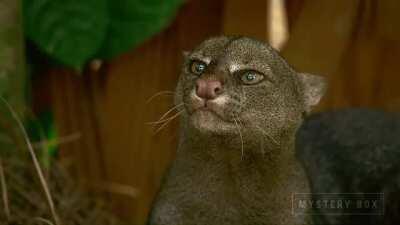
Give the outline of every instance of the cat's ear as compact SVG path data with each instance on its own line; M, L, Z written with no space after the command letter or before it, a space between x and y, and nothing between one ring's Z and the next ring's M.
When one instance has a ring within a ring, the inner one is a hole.
M183 57L186 58L190 55L190 52L188 51L183 51L182 54Z
M307 113L310 112L313 106L317 105L325 93L327 88L327 82L325 78L323 77L305 73L299 73L300 82L301 82L303 89L304 96L305 110Z

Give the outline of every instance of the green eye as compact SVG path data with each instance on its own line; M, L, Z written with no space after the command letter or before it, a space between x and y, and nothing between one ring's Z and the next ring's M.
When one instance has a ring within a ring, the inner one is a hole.
M207 64L203 62L198 60L195 60L191 62L190 68L190 72L195 74L197 75L201 75L205 70L207 66Z
M254 71L246 71L242 73L241 77L241 81L245 84L249 85L256 84L260 82L264 79L264 75L261 74L261 73Z

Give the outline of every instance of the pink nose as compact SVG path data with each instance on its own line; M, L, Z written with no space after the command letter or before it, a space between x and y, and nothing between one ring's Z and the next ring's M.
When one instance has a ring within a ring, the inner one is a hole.
M219 96L222 92L222 86L221 82L217 80L212 80L200 79L196 81L196 94L197 96L206 100L210 100L214 99Z

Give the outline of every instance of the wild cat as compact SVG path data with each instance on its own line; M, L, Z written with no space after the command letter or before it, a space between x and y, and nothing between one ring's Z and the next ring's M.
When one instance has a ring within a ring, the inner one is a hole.
M149 224L154 225L226 225L281 225L310 224L305 213L292 214L292 194L309 192L308 182L303 169L295 157L295 134L303 119L304 114L317 104L322 96L325 88L325 82L321 77L295 72L275 50L265 43L246 37L222 37L207 39L191 52L186 55L175 94L175 103L180 111L180 139L176 157L165 177L150 213Z

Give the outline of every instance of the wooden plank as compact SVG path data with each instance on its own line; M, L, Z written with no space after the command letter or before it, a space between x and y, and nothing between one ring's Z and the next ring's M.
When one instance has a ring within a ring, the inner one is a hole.
M376 31L379 36L387 40L398 41L400 38L399 20L400 4L398 0L386 0L384 1L378 1L375 3L376 17L376 24L372 24L376 26Z
M253 37L264 41L268 40L268 26L267 21L268 13L268 0L252 0L254 1L244 3L242 0L229 0L225 2L223 24L223 28L224 34L231 35L241 35Z
M353 28L357 13L358 1L348 1L344 0L334 1L325 0L317 1L310 0L304 2L303 10L301 12L291 31L290 38L283 52L283 54L292 65L301 70L305 70L319 74L324 74L328 75L332 73L340 62L341 57L351 39Z
M288 22L289 30L292 30L297 21L300 14L303 9L304 3L307 0L285 0L285 4L288 18Z
M347 51L352 39L353 30L356 24L359 1L354 1L340 0L336 1L322 0L307 0L303 2L302 9L296 21L291 21L291 28L289 40L282 53L289 63L295 67L298 71L313 73L325 76L330 82L330 87L327 96L324 98L320 108L326 108L332 105L334 100L334 96L340 96L342 89L337 81L336 73L339 69L343 56Z
M61 69L52 69L49 75L52 98L52 103L59 132L59 137L63 137L77 134L81 137L77 140L60 146L60 154L63 160L69 162L72 171L78 179L85 183L99 183L106 179L104 172L104 166L102 163L101 140L99 139L97 126L99 122L94 116L96 108L94 107L90 97L90 86L88 86L88 77L77 75L70 71Z
M400 111L400 95L396 84L400 82L398 74L396 58L400 55L399 16L396 10L400 5L399 1L348 1L344 0L338 1L322 0L324 1L304 0L300 12L292 7L291 11L298 16L289 15L291 19L291 34L288 44L282 54L299 70L323 75L328 78L330 88L318 110L348 107L370 107L396 111Z

